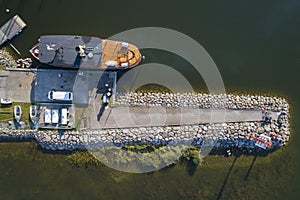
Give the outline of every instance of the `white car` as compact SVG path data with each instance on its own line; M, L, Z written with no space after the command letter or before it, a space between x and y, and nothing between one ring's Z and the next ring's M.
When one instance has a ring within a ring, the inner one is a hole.
M73 99L73 94L72 92L56 91L49 91L48 94L48 99L53 101L57 100L58 101L72 101Z

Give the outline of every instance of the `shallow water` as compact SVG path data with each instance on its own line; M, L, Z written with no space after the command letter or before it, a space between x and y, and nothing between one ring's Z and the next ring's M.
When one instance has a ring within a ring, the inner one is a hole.
M151 26L170 28L181 32L195 39L207 50L220 70L227 90L232 92L280 95L287 97L292 107L292 140L287 147L268 156L256 158L243 156L238 158L210 157L204 159L204 166L196 169L185 164L179 164L153 173L141 174L129 174L118 172L103 166L90 169L72 167L66 160L65 155L45 153L28 143L0 143L0 165L1 169L0 182L0 192L3 199L38 199L42 196L46 199L114 199L118 198L133 199L216 199L220 197L224 199L261 199L280 198L296 199L300 194L300 175L298 171L300 153L297 148L300 143L298 133L299 127L296 123L299 119L300 109L298 105L300 99L298 77L300 58L299 54L300 14L300 2L295 0L281 1L252 1L246 2L234 0L229 2L211 1L194 1L189 3L185 1L121 1L105 2L96 0L82 1L76 0L70 1L54 0L50 1L40 0L0 0L0 20L1 24L17 13L25 20L28 25L22 34L11 41L21 52L23 56L29 56L28 49L34 45L41 34L64 34L93 35L105 38L125 30L133 28ZM170 65L184 74L197 90L205 88L201 77L195 75L187 62L173 55L156 50L143 50L148 62L158 62ZM5 8L10 8L11 13L5 13Z

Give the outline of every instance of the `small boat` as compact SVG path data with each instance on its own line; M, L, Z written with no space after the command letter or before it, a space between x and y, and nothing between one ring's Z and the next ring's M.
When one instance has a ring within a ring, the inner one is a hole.
M21 117L22 115L22 111L20 106L14 106L14 116L16 121L19 122L20 122Z
M142 56L139 49L132 44L126 42L103 39L96 37L85 36L67 35L44 35L39 38L39 43L33 46L30 50L32 56L44 64L62 68L73 68L107 70L122 70L132 68L138 65L142 61Z
M1 98L1 104L7 105L12 104L12 100L8 98Z
M31 105L30 107L30 111L29 115L30 113L30 118L33 124L37 123L36 122L37 116L37 106L35 105Z

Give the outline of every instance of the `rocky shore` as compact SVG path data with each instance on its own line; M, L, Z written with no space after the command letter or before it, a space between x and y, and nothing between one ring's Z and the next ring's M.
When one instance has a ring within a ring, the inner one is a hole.
M233 148L238 148L241 150L250 152L255 149L258 150L259 148L255 146L255 141L250 137L256 137L262 134L272 137L273 145L271 149L276 149L285 144L289 141L290 133L286 125L279 127L277 122L275 120L268 124L263 125L259 122L226 123L218 124L200 125L178 126L156 127L145 127L122 129L109 129L97 130L75 131L68 131L61 135L56 132L48 132L40 131L35 134L37 140L43 148L55 150L66 150L85 149L94 146L108 146L113 145L118 146L133 145L138 144L157 145L157 146L170 144L172 145L184 143L202 147L222 148L226 149Z
M59 150L72 150L86 149L94 146L110 146L141 145L143 144L160 146L161 145L189 144L202 147L208 147L211 149L230 149L237 148L242 151L248 153L262 151L259 147L255 146L255 140L252 139L263 134L272 138L272 147L268 150L274 150L284 145L288 142L290 137L288 105L286 100L282 98L254 96L241 96L227 95L217 96L201 94L181 94L177 95L173 94L157 94L151 93L143 94L131 93L124 96L118 95L114 105L149 106L194 106L206 108L213 108L212 102L218 102L217 97L222 98L226 97L227 101L225 102L226 108L233 109L267 109L270 111L280 111L277 119L266 118L259 121L228 123L204 124L176 126L155 127L117 128L96 130L64 131L66 132L50 131L16 130L3 129L0 135L0 141L31 139L35 139L44 149ZM173 97L171 101L165 95Z
M14 68L18 65L17 64L15 60L5 48L1 48L0 51L0 65L5 67L8 68Z
M0 138L1 141L8 141L29 140L36 139L41 146L46 149L57 150L74 150L85 149L93 146L94 145L107 146L111 145L118 146L132 145L137 144L158 145L165 145L170 144L172 145L184 143L202 147L209 147L229 149L230 148L238 148L241 150L250 152L259 148L254 145L255 141L250 138L261 135L259 134L264 134L273 138L273 145L272 150L286 144L289 140L290 134L287 124L281 126L274 120L269 124L263 124L259 122L224 123L220 124L192 125L184 126L150 127L145 127L122 129L82 130L84 131L67 131L62 134L56 131L36 131L28 130L2 131ZM276 137L272 136L276 133Z
M12 141L18 141L16 142L23 141L29 141L34 140L36 139L35 135L35 131L31 130L16 130L6 129L2 129L0 135L0 140L1 142Z
M136 93L132 92L130 93L120 93L116 94L115 100L114 104L117 106L121 105L128 106L156 106L179 107L208 108L213 108L242 109L259 110L263 109L271 111L284 111L288 112L289 106L287 102L284 98L261 96L247 95L243 95L221 94L217 95L197 93L150 93L152 92L144 93Z

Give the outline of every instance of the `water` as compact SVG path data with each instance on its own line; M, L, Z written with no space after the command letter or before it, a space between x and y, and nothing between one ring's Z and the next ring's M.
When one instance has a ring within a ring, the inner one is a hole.
M129 174L117 172L104 166L88 169L83 167L75 168L68 164L64 155L45 153L27 143L0 143L0 164L1 168L0 183L1 196L5 199L38 199L42 196L50 199L83 198L114 199L118 198L133 199L205 199L230 198L261 199L280 198L296 199L300 194L300 175L298 171L300 153L297 148L300 143L298 133L299 128L298 124L300 111L298 104L300 100L298 77L300 58L299 54L300 14L300 2L296 0L278 1L223 1L150 1L121 1L103 2L96 0L83 1L41 0L0 0L0 23L3 23L15 14L19 14L26 22L28 26L21 35L14 39L12 43L20 50L23 56L29 56L28 49L34 45L41 34L66 34L93 35L105 38L131 28L151 26L170 28L184 33L196 40L208 51L220 70L227 90L234 92L282 95L288 98L292 106L292 140L287 147L266 157L239 157L234 163L234 158L214 157L206 158L204 165L198 169L181 164L149 174ZM160 52L153 50L145 51L148 61L160 61L178 68L188 66L186 62L179 58L166 59ZM203 84L200 77L195 77L191 70L182 70L196 89L202 90ZM5 12L6 7L12 10L9 14ZM251 164L254 159L254 163L252 169ZM248 173L248 180L244 179Z

